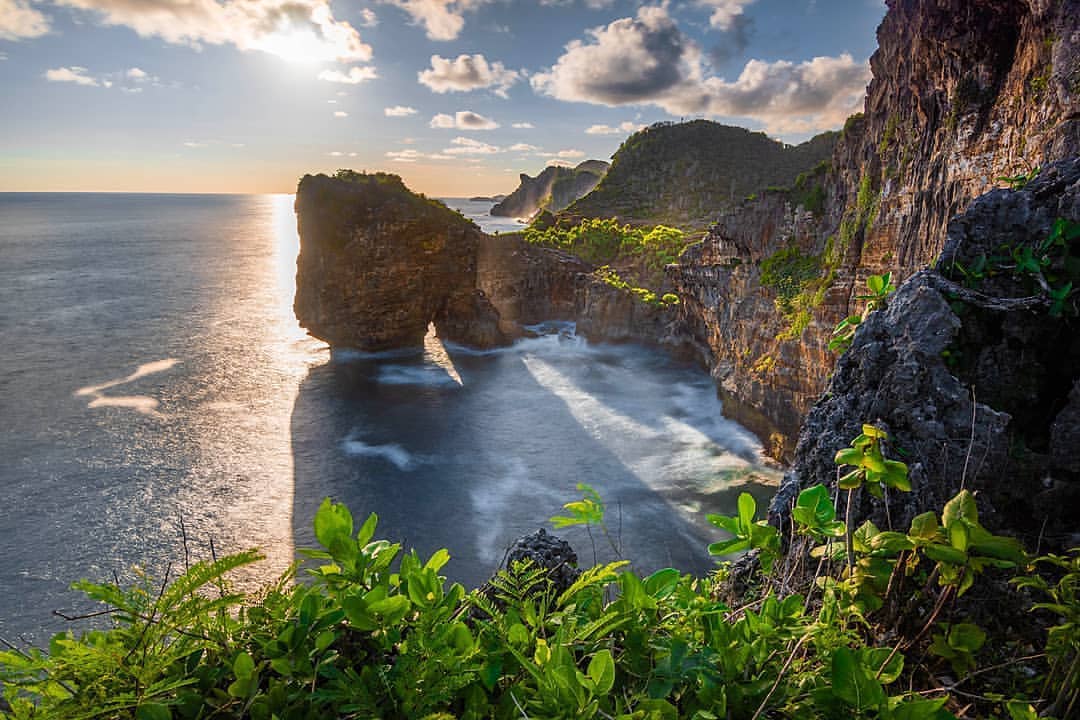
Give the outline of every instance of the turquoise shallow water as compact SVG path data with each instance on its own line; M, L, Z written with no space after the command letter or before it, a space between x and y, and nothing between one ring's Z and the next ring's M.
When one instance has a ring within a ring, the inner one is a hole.
M136 565L158 575L183 565L182 519L191 557L208 557L211 538L218 553L257 545L268 558L238 580L249 587L273 577L294 560L296 547L311 544L310 517L324 495L346 502L356 513L379 512L380 534L429 552L446 545L453 555L447 574L471 584L483 580L498 564L512 538L535 529L576 495L575 483L590 482L605 496L625 553L644 571L671 564L703 572L712 565L703 548L715 536L702 521L704 511L731 511L738 490L748 487L763 497L774 472L763 467L759 445L743 428L722 419L710 377L634 346L590 346L565 327L498 352L476 353L430 340L423 354L337 357L297 326L291 310L297 241L291 196L187 196L88 194L0 194L0 535L0 635L38 641L64 625L50 611L87 608L66 586L79 577L131 579ZM586 562L593 552L583 532L568 535Z

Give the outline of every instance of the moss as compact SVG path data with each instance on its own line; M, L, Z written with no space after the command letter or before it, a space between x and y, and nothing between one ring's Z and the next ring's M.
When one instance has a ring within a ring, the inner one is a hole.
M789 245L763 260L761 266L760 283L764 286L774 288L777 293L777 307L785 314L792 312L791 302L802 290L807 283L819 276L821 269L820 257L815 255L804 255L797 246Z
M878 147L878 151L879 155L885 155L888 149L892 143L895 137L897 129L900 123L900 116L894 113L889 116L884 129Z

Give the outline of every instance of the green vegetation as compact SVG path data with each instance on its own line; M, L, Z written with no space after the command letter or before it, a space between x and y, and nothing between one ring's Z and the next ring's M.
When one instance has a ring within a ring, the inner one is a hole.
M797 339L810 324L813 310L820 305L836 271L831 267L823 276L821 257L816 255L804 255L796 245L788 245L762 261L760 281L763 286L773 288L778 295L774 303L788 325L777 335L777 339L783 341Z
M1024 283L1026 291L1031 295L1042 295L1049 304L1048 312L1053 317L1080 317L1080 309L1076 302L1080 285L1080 224L1063 218L1057 218L1046 238L1034 243L1002 244L990 258L981 253L967 265L958 262L945 270L960 279L968 287L977 287L991 278L1009 276ZM1027 175L1001 179L1022 188L1037 172L1037 168Z
M603 266L597 277L614 286L631 291L647 304L676 304L679 300L666 301L654 292L642 287L635 287L621 278L609 265L616 263L629 270L629 275L639 282L658 287L663 281L664 266L675 262L688 243L685 234L680 230L662 225L646 228L622 224L613 218L591 218L570 227L558 224L547 226L532 226L525 230L524 237L527 242L567 251L591 263Z
M891 280L891 272L883 275L871 275L866 282L869 293L855 297L859 300L867 300L867 304L860 315L851 315L839 322L835 328L828 346L830 350L839 353L843 353L851 346L857 327L871 312L884 307L887 297L896 289Z
M377 518L373 513L357 528L349 509L325 499L313 521L320 549L305 552L314 562L307 584L294 582L295 567L274 584L250 596L233 591L225 574L259 559L254 551L194 565L169 584L147 578L133 588L83 581L75 586L105 605L113 628L55 635L46 650L0 651L1 717L13 720L112 718L140 720L362 718L586 718L636 720L803 717L944 720L974 700L981 716L1035 718L1036 710L1069 715L1077 696L1080 551L1036 560L1057 573L1046 577L1025 572L1013 582L1042 601L1032 608L1051 620L1046 652L987 666L985 631L950 611L981 575L1029 565L1018 542L983 529L971 493L964 489L936 513L917 515L906 533L840 521L828 490L819 484L802 491L792 509L792 533L784 556L778 530L759 518L751 495L739 496L737 516L709 515L708 520L732 536L709 547L715 555L750 550L760 561L749 592L734 608L722 602L731 565L704 579L667 568L641 578L620 560L585 569L569 587L557 588L545 569L521 563L497 574L484 588L470 592L439 575L451 556L443 549L426 559L375 536ZM872 425L836 456L838 464L854 464L865 487L906 488L906 466L883 459L889 436ZM599 528L620 553L604 522L605 506L596 490L582 484L583 499L566 504L554 525ZM1011 667L1017 670L990 694L975 683ZM937 682L943 666L968 673L945 687ZM848 473L848 514L856 486Z
M616 217L637 222L661 223L687 230L702 229L723 210L738 203L740 199L771 186L790 186L799 174L809 171L831 155L837 139L837 133L824 133L798 146L787 146L760 133L703 120L681 123L657 123L628 137L613 157L611 168L594 190L571 205L566 212L575 217Z
M1041 166L1035 166L1026 173L1013 176L1004 176L996 178L997 181L1006 183L1011 190L1019 190L1025 187L1038 176Z

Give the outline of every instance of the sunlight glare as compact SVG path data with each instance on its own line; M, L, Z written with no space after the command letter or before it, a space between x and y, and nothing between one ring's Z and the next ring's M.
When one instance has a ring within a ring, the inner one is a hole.
M257 41L257 49L277 56L291 63L302 64L314 64L334 61L338 53L337 49L331 44L308 29L299 29L287 26Z

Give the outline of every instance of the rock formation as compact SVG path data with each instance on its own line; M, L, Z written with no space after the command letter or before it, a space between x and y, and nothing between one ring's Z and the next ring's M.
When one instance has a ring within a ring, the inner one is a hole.
M324 175L304 176L295 198L301 246L298 262L295 311L300 324L335 347L372 351L419 347L432 322L440 338L483 349L504 344L522 335L524 326L547 320L577 320L581 334L592 339L662 343L667 339L675 310L645 304L628 291L615 288L592 275L592 265L558 250L531 245L517 237L492 237L443 204L410 192L397 175L344 172L333 178Z
M833 456L859 433L862 423L871 422L889 431L891 455L908 463L913 492L891 495L888 518L881 504L862 508L856 516L870 514L878 525L905 528L916 513L940 507L963 486L976 492L986 524L1030 533L1031 538L1077 530L1072 510L1080 505L1080 367L1080 296L1073 295L1055 310L1039 279L1014 267L1012 253L1042 247L1059 218L1073 221L1077 236L1047 250L1044 272L1052 289L1080 279L1080 157L1047 167L1024 190L992 190L949 224L946 246L935 268L919 271L897 290L884 310L871 313L858 329L851 348L841 357L827 390L807 416L796 451L796 460L772 505L773 516L782 516L801 487L837 477ZM972 271L988 258L994 258L983 272Z
M766 192L721 217L700 245L688 251L670 275L683 301L683 328L721 385L727 412L766 438L774 456L791 459L800 422L825 386L835 358L826 347L836 321L860 309L859 295L869 274L891 271L896 279L905 279L934 260L943 247L946 223L976 196L1002 184L997 178L1028 173L1033 167L1080 154L1080 2L1070 0L1054 3L994 0L975 3L952 0L889 0L889 10L879 29L864 114L850 119L826 169L803 177L791 189ZM783 273L763 278L762 265L795 256L820 270L814 278ZM607 178L617 177L617 160Z
M548 165L535 179L522 172L519 187L495 205L490 211L491 215L518 218L528 218L542 210L557 212L588 193L596 186L607 171L608 163L597 160L587 160L572 168Z

